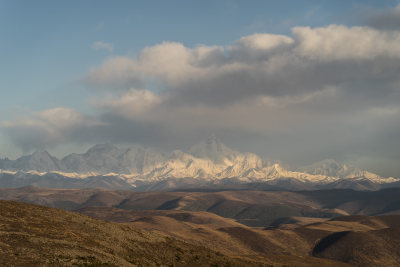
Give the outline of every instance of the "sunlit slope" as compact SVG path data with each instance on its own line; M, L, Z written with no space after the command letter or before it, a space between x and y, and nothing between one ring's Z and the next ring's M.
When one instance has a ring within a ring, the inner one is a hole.
M109 266L155 266L160 265L173 266L206 266L215 265L222 266L230 264L232 266L259 265L243 260L230 258L200 246L191 245L175 239L146 231L131 226L101 221L75 213L55 209L8 201L0 201L0 266L14 266L73 265L95 264Z

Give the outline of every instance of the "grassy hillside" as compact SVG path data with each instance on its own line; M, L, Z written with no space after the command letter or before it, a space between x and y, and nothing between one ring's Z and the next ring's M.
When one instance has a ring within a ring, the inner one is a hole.
M376 218L366 218L361 217L352 218L352 216L341 218L338 221L342 219L349 225L362 223L370 230L360 231L351 231L347 230L333 233L320 239L313 251L314 256L327 258L347 262L359 266L400 266L400 216L383 216Z
M274 191L232 191L210 192L139 192L96 189L81 190L73 189L46 189L31 187L14 189L0 189L0 199L12 200L60 208L68 210L75 210L83 208L96 206L111 207L129 210L168 210L205 211L214 213L223 217L232 218L246 225L259 227L274 226L291 217L331 218L343 215L378 215L396 213L400 213L400 188L394 188L371 192L362 192L351 190L327 190L298 192Z
M67 263L101 262L117 265L125 264L154 265L165 263L185 266L189 263L209 265L214 261L218 264L244 262L248 265L255 264L293 264L298 267L301 262L307 262L307 266L319 263L338 265L338 261L358 265L373 262L376 266L397 263L400 253L396 245L399 239L400 215L367 217L363 215L395 214L399 211L400 189L390 189L373 192L359 192L351 190L335 190L291 192L239 191L204 192L139 192L95 189L86 190L42 189L29 187L17 189L0 190L0 198L33 203L77 211L88 216L115 223L108 223L65 211L14 203L15 207L6 209L8 204L3 204L0 223L1 231L0 248L6 257L0 259L12 263L14 259L23 260L26 255L36 256L39 263L44 259L50 263L60 262ZM127 244L126 237L132 238ZM157 251L157 256L153 255L152 251ZM335 260L334 264L326 259Z
M342 266L336 261L307 257L283 255L272 255L268 257L257 255L228 256L205 247L194 243L188 243L165 234L160 234L140 229L131 225L106 222L75 213L44 207L22 203L7 201L0 201L0 266ZM203 221L194 221L201 224L214 220L212 216ZM181 218L182 214L172 214L172 218ZM192 221L184 215L182 221Z
M7 201L0 201L0 266L14 266L73 265L81 266L85 265L124 266L217 266L264 266L253 262L231 258L203 247L190 244L168 237L142 230L132 226L101 221L78 214L55 209Z
M168 210L201 211L211 212L220 216L234 219L249 226L262 227L273 225L283 218L298 216L330 218L345 213L334 209L322 207L320 203L301 194L292 192L237 191L215 192L142 192L102 190L97 189L83 190L51 189L41 189L31 187L27 188L0 190L0 199L14 200L70 210L77 210L86 207L100 206L105 207L111 207L128 210Z
M334 260L359 266L395 266L400 265L400 252L398 242L400 238L400 215L371 217L367 216L347 216L330 219L293 218L294 224L284 224L279 228L262 229L249 227L230 219L224 218L208 212L196 212L161 210L137 211L103 207L93 207L80 210L80 212L94 217L126 223L142 228L163 233L194 244L201 244L228 255L237 255L254 257L261 256L270 260L278 255L282 258L285 254L288 260L294 257L301 257L312 261L311 256Z

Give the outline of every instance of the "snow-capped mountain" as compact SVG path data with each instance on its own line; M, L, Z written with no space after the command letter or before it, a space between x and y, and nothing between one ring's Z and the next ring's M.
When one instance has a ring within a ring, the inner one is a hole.
M39 150L30 155L23 156L14 161L6 160L0 161L0 167L3 169L24 170L28 171L29 170L34 170L42 172L50 171L55 170L59 170L63 168L63 166L60 160L50 155L47 151L43 150Z
M150 169L159 162L163 161L165 157L162 153L150 148L146 148L139 146L132 146L126 149L122 149L110 144L99 144L101 145L96 145L83 154L71 154L62 159L62 171L82 173L92 172L101 174L112 173L120 173L124 174L137 173L141 173Z
M231 149L222 143L215 135L211 135L208 139L200 143L193 146L189 149L188 153L198 158L202 158L209 159L216 163L222 163L226 160L232 160L236 158L240 153Z
M332 159L326 159L305 167L299 169L299 171L311 174L317 175L321 175L340 178L345 179L367 179L371 181L380 183L385 182L392 182L397 179L391 178L384 178L375 173L369 172L347 164L341 164Z
M394 178L383 178L379 175L344 164L340 164L332 160L326 160L295 170L289 170L280 164L263 161L260 157L252 153L242 153L231 149L225 145L216 137L212 135L205 141L193 146L187 151L175 150L169 153L164 153L152 148L147 148L137 145L126 148L122 148L109 144L96 145L83 154L71 154L60 160L52 156L46 151L39 151L15 160L0 160L0 181L2 175L14 175L20 179L24 178L23 172L28 177L35 177L40 180L44 177L51 180L51 177L62 177L72 179L85 179L89 177L108 180L113 176L113 186L128 183L131 187L142 188L157 188L180 187L189 185L193 187L214 184L239 184L258 183L272 185L292 189L300 189L353 187L358 188L373 188L400 182ZM28 185L30 181L25 179L22 185ZM51 183L46 180L46 184Z

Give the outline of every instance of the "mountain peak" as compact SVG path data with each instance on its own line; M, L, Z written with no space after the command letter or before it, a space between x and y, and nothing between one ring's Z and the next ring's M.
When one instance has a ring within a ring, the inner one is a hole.
M189 150L189 153L196 157L201 158L207 158L217 162L222 161L225 157L230 159L239 154L239 153L231 149L224 144L213 134L204 141L191 147Z
M97 153L113 151L118 150L118 149L119 148L114 145L107 143L105 144L97 144L90 148L86 153L87 154Z
M209 135L206 141L207 144L217 144L222 142L219 140L215 134L210 134L212 135Z
M321 161L320 161L306 167L300 168L300 172L301 171L315 175L323 175L332 177L347 178L358 178L363 177L365 178L378 180L382 178L379 175L360 169L351 165L339 163L332 159L326 159Z
M48 151L47 150L39 149L41 150L37 150L30 155L34 157L40 157L38 156L42 157L44 156L47 157L52 157Z
M51 155L50 154L50 153L45 150L38 150L36 151L30 155L23 156L14 161L10 167L12 169L25 170L48 171L52 171L59 170L60 168L60 164L59 160Z
M301 171L315 175L338 176L337 175L343 171L343 165L337 162L333 159L326 159L319 161L312 164L311 165L300 168L299 171Z

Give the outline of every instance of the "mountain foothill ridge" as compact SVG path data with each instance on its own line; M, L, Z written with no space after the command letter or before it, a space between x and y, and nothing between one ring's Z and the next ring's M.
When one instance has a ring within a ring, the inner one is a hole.
M204 182L245 183L260 183L267 182L273 184L282 183L323 184L342 184L346 182L355 182L370 183L379 185L397 183L400 179L391 177L387 178L346 164L341 164L331 159L323 160L311 165L292 170L287 169L279 163L265 160L253 153L242 153L231 149L221 142L215 135L211 135L208 139L191 147L187 151L177 150L167 153L151 148L135 145L125 148L120 148L111 144L98 144L90 148L86 153L80 154L72 153L61 159L56 158L45 150L39 150L30 155L26 155L14 160L0 159L0 174L17 175L23 173L39 176L49 174L55 174L68 178L84 178L98 176L107 177L117 177L136 188L138 184L168 181L168 183L180 183L172 180L187 181L194 185L198 181Z

